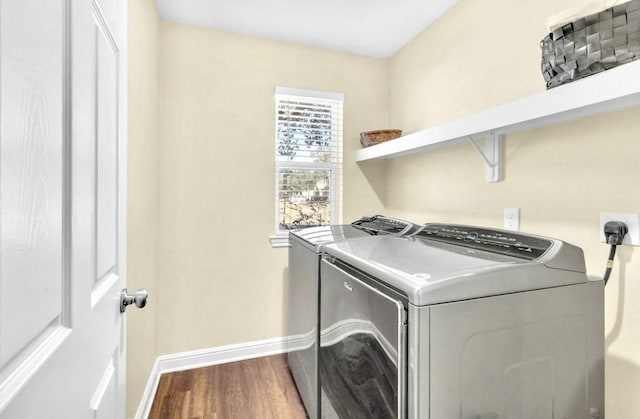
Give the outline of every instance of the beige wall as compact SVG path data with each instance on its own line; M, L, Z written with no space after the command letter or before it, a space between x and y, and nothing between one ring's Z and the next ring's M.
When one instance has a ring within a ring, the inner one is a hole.
M156 355L282 336L287 250L270 248L268 237L273 231L274 153L273 87L278 86L345 92L344 221L380 211L420 222L441 220L501 227L503 207L522 208L521 229L568 240L584 248L590 274L602 275L608 248L599 242L598 218L601 211L640 212L640 199L634 192L640 176L635 159L640 153L638 108L505 137L505 180L495 184L485 183L482 160L470 146L463 145L383 162L353 163L360 131L394 126L411 132L544 90L539 70L539 41L545 34L545 17L580 4L579 0L546 0L519 3L517 9L507 0L463 1L388 61L360 57L158 21L152 0L130 1L129 287L146 286L152 293L147 313L128 313L129 417L135 409ZM640 293L640 265L635 248L621 248L606 295L607 417L629 419L640 417L640 369L640 306L633 301Z
M128 284L130 291L145 287L150 293L149 303L143 311L128 309L127 316L127 417L133 417L155 360L158 355L156 348L156 327L158 307L156 279L157 275L157 212L158 179L157 175L158 161L158 63L159 21L153 0L130 0L129 5L129 61L128 171Z
M462 145L392 160L387 163L384 200L386 213L420 221L445 221L502 227L504 207L521 207L521 230L564 239L584 248L589 274L602 276L609 247L599 242L599 212L640 212L638 157L640 153L640 109L636 108L507 136L505 140L505 180L499 183L485 183L483 162L470 145ZM389 63L389 125L411 132L441 123L546 89L539 71L540 56L539 43L546 33L544 23L547 16L581 4L581 0L544 0L514 3L507 0L476 1L463 0L455 7L392 58ZM612 278L606 289L606 398L607 418L634 419L640 417L640 325L640 261L636 247L620 248Z
M358 132L386 126L387 108L387 66L385 61L176 24L161 22L160 94L162 101L160 120L158 223L158 289L157 296L158 352L165 354L284 336L284 279L287 274L287 248L272 249L268 238L274 231L274 120L274 86L341 92L345 94L344 117L345 150L344 219L351 220L363 212L379 212L383 205L369 182L375 182L383 189L382 165L370 167L363 173L354 162L354 151L359 148Z

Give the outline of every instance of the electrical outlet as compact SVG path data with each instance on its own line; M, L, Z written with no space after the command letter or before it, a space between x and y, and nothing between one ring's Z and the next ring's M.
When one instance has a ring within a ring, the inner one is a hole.
M520 212L520 208L504 208L504 230L519 231Z
M621 221L625 223L629 230L623 241L622 245L633 245L640 246L640 214L630 213L600 213L600 239L602 242L606 242L604 234L604 225L609 221Z

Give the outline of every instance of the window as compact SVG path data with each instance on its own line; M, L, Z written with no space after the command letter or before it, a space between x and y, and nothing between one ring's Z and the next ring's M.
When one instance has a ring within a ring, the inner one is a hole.
M285 238L279 245L286 245L286 234L291 229L337 223L339 217L342 156L342 110L343 94L301 90L277 87L275 98L276 115L275 150L276 174L276 234Z

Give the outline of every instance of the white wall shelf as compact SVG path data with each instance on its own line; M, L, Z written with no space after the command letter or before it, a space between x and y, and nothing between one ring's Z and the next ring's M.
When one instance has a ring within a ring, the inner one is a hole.
M362 149L356 152L356 161L360 162L373 159L392 158L470 141L491 136L495 145L490 145L484 155L497 155L498 159L487 161L487 169L498 173L501 162L498 153L501 135L523 130L527 130L626 108L640 104L640 60L638 60L585 78L574 82L545 91L437 126L418 131L384 143ZM491 180L487 171L487 181L499 181L501 176L493 174Z

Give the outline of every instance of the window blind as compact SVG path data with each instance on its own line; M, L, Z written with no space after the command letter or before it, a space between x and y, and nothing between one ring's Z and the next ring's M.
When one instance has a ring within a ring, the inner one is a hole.
M339 189L341 181L343 100L340 95L312 91L307 94L303 91L290 91L276 90L276 145L275 150L276 172L276 231L285 231L290 229L336 223L339 204Z

